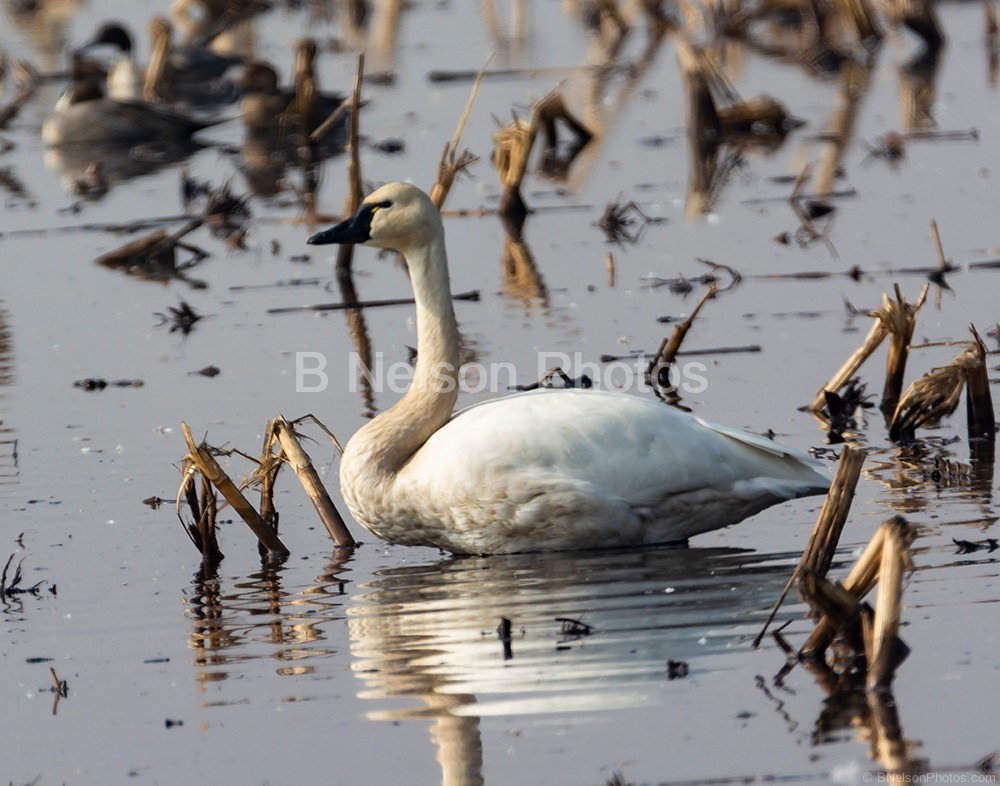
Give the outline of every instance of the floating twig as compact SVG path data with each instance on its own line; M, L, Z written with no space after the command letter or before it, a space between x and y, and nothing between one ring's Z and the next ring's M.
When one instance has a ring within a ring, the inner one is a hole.
M755 344L751 345L712 347L693 349L677 349L675 357L720 355L733 354L752 354L762 352L762 345ZM599 356L600 362L607 363L632 360L638 357L647 357L642 352L628 355L621 355L603 354Z
M95 262L100 265L153 280L167 280L173 278L185 280L201 289L203 285L185 278L184 272L208 256L208 253L197 247L182 243L181 239L202 225L203 219L189 220L180 230L169 235L162 227L149 234L132 241L97 258ZM178 248L188 251L194 255L192 259L182 264L178 264L176 253Z
M541 388L548 389L564 389L569 388L590 389L593 385L593 381L588 374L583 374L578 379L571 378L562 368L557 366L548 370L537 382L526 385L514 385L513 389L519 391L527 391ZM558 378L563 384L558 386L553 381Z
M266 313L273 314L293 313L305 311L320 312L324 311L379 307L414 304L413 298L396 298L392 299L347 302L327 304L319 304L300 306L278 307L268 309ZM458 301L480 301L480 290L473 290L468 292L453 294L452 299Z

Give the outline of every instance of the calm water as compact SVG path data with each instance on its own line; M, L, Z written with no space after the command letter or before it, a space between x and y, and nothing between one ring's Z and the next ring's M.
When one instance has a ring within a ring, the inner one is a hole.
M341 300L329 255L306 245L295 170L276 194L249 196L253 220L242 252L201 229L186 238L212 255L180 280L153 282L96 265L92 260L132 238L95 227L181 213L180 170L247 194L239 122L222 122L201 137L211 143L177 164L145 162L98 201L80 201L63 187L77 161L45 151L37 132L63 85L47 82L0 137L13 145L0 156L4 198L0 221L0 560L22 565L23 586L41 584L1 606L0 777L14 784L209 783L603 784L617 772L633 784L774 774L792 781L863 783L877 731L868 713L828 695L821 681L800 667L775 684L784 656L769 638L758 651L749 646L807 539L820 502L807 499L773 509L735 528L701 537L688 550L471 559L368 542L350 556L335 551L293 478L282 478L277 499L289 560L262 570L250 533L236 520L220 531L225 560L206 576L169 503L154 511L141 500L176 494L182 420L213 443L256 452L269 417L315 413L343 439L399 394L357 388L348 355L367 340L388 366L404 361L415 337L409 308L366 309L361 320L340 313L272 315L267 309ZM428 188L470 91L469 81L431 83L431 70L477 70L493 50L492 68L537 70L483 82L462 143L482 159L449 196L448 209L494 207L500 189L489 159L495 125L561 83L569 108L599 133L561 180L529 175L524 196L535 209L514 252L494 216L447 218L454 291L480 290L482 299L456 305L468 353L481 363L510 362L521 385L533 382L559 352L569 355L574 376L604 355L654 350L670 327L656 318L688 314L704 287L680 294L648 279L701 276L700 257L737 268L745 280L706 306L684 346L700 348L758 344L762 352L702 356L705 389L685 394L684 405L713 420L775 433L800 449L824 446L825 431L799 408L868 332L869 318L846 316L844 297L860 310L876 307L895 282L913 300L924 276L891 271L937 264L929 224L937 220L946 254L960 268L920 311L914 342L963 340L971 322L983 333L997 321L998 273L964 266L1000 255L996 221L1000 89L991 75L980 4L941 5L948 44L935 73L920 83L905 66L920 45L907 33L890 34L867 75L853 74L850 103L843 82L732 44L725 73L744 97L770 93L807 123L773 151L724 151L709 205L699 212L684 124L685 97L672 36L652 46L640 20L609 70L590 68L608 57L570 2L529 2L521 31L508 4L497 4L497 30L483 4L416 2L393 21L378 3L368 31L350 31L344 20L280 7L258 17L246 39L287 75L293 39L309 32L324 45L316 67L323 88L348 90L362 44L370 72L392 72L395 83L366 86L362 167L368 183L407 177ZM943 486L928 477L935 459L968 461L962 408L914 449L896 450L875 414L861 431L871 451L842 544L846 564L887 514L902 512L922 527L906 592L903 636L913 650L894 682L901 736L930 766L955 775L997 747L994 703L1000 683L995 605L1000 596L994 552L958 555L952 541L995 538L994 474ZM146 20L166 4L54 3L32 21L4 5L0 48L48 73L64 68L63 52L111 16L131 24L147 57ZM837 200L826 243L775 242L800 226L787 201L790 175L831 160L828 130L852 122L835 188L856 195ZM354 280L362 299L406 297L409 283L394 261L360 250ZM619 198L655 218L632 244L610 245L596 224L608 203ZM925 128L978 133L978 139L911 141L898 167L868 154L879 135ZM330 385L320 393L296 392L295 352L324 353ZM318 209L336 215L344 200L345 162L333 157L322 167ZM206 317L187 338L160 325L157 316L184 299ZM336 451L315 431L309 449L336 497ZM913 352L907 380L949 360L959 349L939 346ZM142 380L143 385L87 393L72 384L87 377ZM812 627L798 605L788 604L786 637L799 645ZM882 389L884 350L862 372L872 392ZM494 632L503 616L513 623L510 659ZM512 252L534 261L512 276L503 261ZM832 277L803 280L769 277L799 271L832 272ZM688 676L668 680L667 660L686 661ZM380 153L374 142L404 140L400 154ZM69 685L57 702L49 668ZM234 456L227 465L240 478L251 464ZM211 364L222 370L213 378L191 373ZM628 381L625 363L606 381Z

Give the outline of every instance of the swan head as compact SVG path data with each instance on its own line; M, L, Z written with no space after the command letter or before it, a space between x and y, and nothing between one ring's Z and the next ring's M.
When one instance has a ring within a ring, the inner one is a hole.
M384 185L367 196L357 211L350 217L330 228L314 235L306 242L314 245L335 244L362 244L397 251L405 254L409 249L429 245L443 233L439 211L427 195L418 188L408 183L396 182Z

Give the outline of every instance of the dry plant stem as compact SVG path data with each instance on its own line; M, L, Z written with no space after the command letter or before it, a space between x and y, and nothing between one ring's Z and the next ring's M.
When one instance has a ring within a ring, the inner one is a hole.
M902 736L902 729L896 702L890 690L883 692L868 692L866 698L870 713L870 727L873 734L872 746L873 758L881 762L886 771L886 782L896 784L916 781L916 778L908 777L926 773L926 764L913 755L913 747Z
M862 345L854 352L834 375L818 392L808 410L819 413L826 405L825 395L826 391L838 393L856 373L863 364L880 345L888 333L880 320L876 319Z
M684 339L701 309L707 301L715 296L717 289L716 283L712 282L708 289L686 319L682 322L675 326L671 336L663 339L647 370L647 374L651 374L653 369L658 365L668 365L673 363Z
M932 50L938 49L943 45L945 38L933 6L929 0L895 0L892 8L897 19L923 38L928 48Z
M467 122L476 98L486 69L492 59L492 54L477 75L473 84L468 101L458 122L452 139L445 147L439 164L437 180L430 193L430 198L437 208L441 210L456 176L467 166L477 159L466 150L461 156L457 152Z
M764 623L752 646L757 648L793 584L808 570L812 576L824 577L828 569L853 500L856 486L865 457L865 450L845 446L841 454L837 471L806 548L801 558Z
M528 208L521 193L521 185L525 176L530 155L538 130L537 122L534 118L529 122L515 116L511 124L500 129L493 134L494 149L493 162L499 176L503 192L497 213L513 227L521 227L528 212Z
M888 522L880 566L875 617L870 641L866 641L869 667L867 677L867 687L869 691L886 691L890 686L895 670L905 655L905 646L898 641L898 632L901 618L904 571L909 561L909 546L913 539L912 528L906 521L898 518Z
M114 267L125 264L130 264L135 258L148 259L163 253L172 251L182 238L202 225L203 219L194 219L187 222L183 227L173 234L169 234L162 228L144 236L131 241L103 255L96 260L99 265Z
M884 543L891 527L905 534L908 546L915 536L914 530L902 516L896 515L884 521L876 531L861 555L842 584L844 588L860 601L868 594L878 581ZM836 633L835 626L827 619L822 619L801 649L799 657L818 659L829 645Z
M212 561L219 561L223 556L218 544L216 524L217 520L217 500L212 485L208 479L202 475L201 491L202 507L197 526L202 542L207 547L202 553Z
M192 459L187 455L181 462L182 480L176 498L175 511L191 541L207 561L217 564L224 556L218 544L215 527L217 510L215 497L211 485L204 476L200 475ZM192 517L192 523L187 523L181 515L182 498L186 503ZM200 499L195 484L198 477L201 477L201 495Z
M717 136L721 131L721 122L706 71L704 57L682 36L676 40L676 50L684 81L688 100L687 125L690 133L699 134L711 133Z
M278 518L273 496L275 482L281 463L274 460L273 447L276 440L274 420L268 422L265 434L264 443L259 464L258 474L260 478L260 514L263 521L276 532L278 528L277 523Z
M261 518L259 514L242 494L218 463L206 450L196 445L187 424L182 422L181 426L188 446L190 457L204 477L214 485L232 507L241 517L268 552L273 555L286 556L289 552L279 538Z
M903 383L909 348L915 327L916 315L926 298L930 283L925 283L916 303L912 305L906 302L902 295L898 285L894 286L896 298L894 302L884 297L883 306L875 312L877 316L889 332L890 341L881 408L885 414L894 412L903 389Z
M629 26L617 6L617 0L598 0L597 7L602 17L608 19L614 26L619 36L623 35L628 32Z
M360 301L345 300L345 302L328 304L320 304L300 306L278 307L268 309L266 313L273 314L292 313L304 311L317 311L346 310L403 305L410 305L415 302L413 298L395 298L391 299ZM473 290L452 295L452 299L458 301L479 301L481 297L480 290Z
M549 154L554 152L556 143L555 120L562 119L577 137L577 145L581 147L594 135L568 112L558 87L536 102L532 108L530 120L526 121L515 115L509 125L499 128L493 135L494 148L493 163L498 173L504 191L497 212L514 230L512 235L518 235L528 211L521 193L521 189L535 141L540 130L544 130Z
M974 326L969 326L974 340L973 351L978 361L967 368L967 384L966 393L968 437L973 446L973 455L983 452L975 449L976 443L984 443L991 448L996 442L996 425L986 358L986 348ZM986 455L992 455L992 450L988 450Z
M883 306L870 313L876 320L862 344L848 359L836 374L818 392L808 410L815 412L821 411L825 405L825 391L838 393L855 374L888 335L898 336L887 360L887 378L883 396L883 406L894 394L898 401L898 388L901 384L909 344L915 322L915 316L926 300L930 285L925 283L915 303L911 305L906 302L897 285L895 289L896 301L883 294Z
M14 99L7 106L0 108L0 129L4 129L19 113L23 107L34 95L38 82L38 75L33 68L25 61L18 61L18 65L25 71L26 77L23 83L19 84Z
M884 524L875 533L861 556L846 579L842 582L843 588L859 600L865 596L875 584L877 579L885 533ZM822 656L836 634L836 628L832 621L824 617L818 623L813 632L799 651L799 658L821 660Z
M969 343L965 351L955 357L948 365L934 369L912 383L895 409L889 428L889 438L896 442L913 438L917 428L932 425L954 412L958 405L962 389L971 373L976 367L985 364L974 343Z
M351 99L350 118L348 137L346 148L348 152L348 182L344 216L351 216L360 206L363 197L359 153L359 126L360 98L364 71L365 53L361 52L358 57L358 62ZM342 271L350 270L353 258L353 245L340 245L338 251L336 269Z
M863 632L865 619L871 615L870 609L863 607L855 596L844 589L842 585L810 572L803 572L800 577L799 586L801 592L818 616L840 633L850 647L858 653L864 648Z
M859 42L863 45L870 45L881 40L884 35L874 10L866 0L839 0L836 4L845 14L852 24Z
M772 97L764 95L744 100L730 106L721 107L718 111L723 134L743 134L752 133L755 126L759 124L765 127L777 129L782 127L789 118L789 114L782 104Z
M344 114L351 110L351 102L345 101L338 106L331 113L309 136L309 141L314 144L320 142L326 135L340 120Z
M830 566L854 498L856 487L865 457L865 450L846 446L842 450L836 474L826 498L809 541L800 560L798 568L800 572L808 571L825 578Z
M944 269L948 269L950 265L944 254L943 247L938 227L936 220L931 220L931 230L932 240L934 244L939 263L939 268Z
M166 20L160 17L155 17L150 24L150 30L154 43L143 78L142 96L145 101L153 103L165 99L165 94L169 92L166 87L172 31Z
M314 415L310 413L302 416L294 422L295 426L308 420L313 423L324 432L334 445L341 456L343 455L344 449L334 433L321 421Z
M286 458L308 494L330 536L338 546L354 547L356 544L339 512L334 505L312 464L311 459L302 448L291 424L284 418L278 418L275 422L275 432Z

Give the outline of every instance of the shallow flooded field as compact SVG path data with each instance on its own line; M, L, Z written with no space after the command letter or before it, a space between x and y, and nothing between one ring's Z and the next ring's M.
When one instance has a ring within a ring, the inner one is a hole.
M787 502L729 529L693 538L688 548L469 558L380 543L349 521L361 548L336 550L297 481L284 473L275 498L289 559L262 567L252 534L228 508L220 513L223 562L206 571L173 510L185 448L180 422L214 445L258 453L269 418L315 414L342 439L399 398L415 336L412 306L278 313L271 310L344 301L333 252L304 242L343 211L347 156L331 156L318 168L317 222L309 220L304 173L290 166L275 180L252 168L236 103L219 109L199 148L173 160L142 154L106 159L107 193L83 198L70 189L96 154L46 149L38 131L67 83L47 78L0 135L0 560L22 579L0 602L0 780L14 784L231 783L595 784L887 782L878 741L894 737L907 760L926 760L926 782L986 782L975 764L998 747L994 707L999 684L995 478L992 462L970 462L964 406L905 447L892 443L877 407L885 375L885 347L859 373L876 405L847 437L869 451L832 574L840 578L883 519L900 512L919 528L905 590L902 637L912 650L893 682L895 704L883 714L866 707L863 693L834 693L802 665L776 681L786 656L770 637L751 645L804 548L823 498ZM724 75L742 98L769 94L804 124L769 144L726 144L707 157L686 131L688 100L678 58L679 29L655 37L638 4L620 3L632 28L618 47L587 24L588 2L374 2L362 27L349 24L348 3L277 3L244 27L240 51L272 62L287 84L295 39L314 35L320 88L349 93L361 49L367 53L360 166L366 185L406 178L429 190L479 71L492 55L459 145L479 157L448 195L445 220L454 292L480 292L456 305L470 371L463 406L534 382L553 365L638 396L648 357L704 296L712 270L722 291L703 306L683 345L681 403L704 418L768 434L835 464L826 428L802 408L864 339L884 293L914 301L932 273L912 344L906 383L954 358L977 327L996 378L1000 279L999 255L1000 82L983 4L946 2L935 7L948 41L935 62L912 33L892 27L869 63L827 72L732 37L724 50ZM536 153L523 186L530 213L518 243L495 215L502 189L491 161L493 131L558 86L569 108L596 136L561 172L542 172ZM140 60L149 57L147 19L169 9L160 3L43 2L33 14L11 0L3 4L0 46L9 62L0 107L15 99L13 62L25 58L43 75L66 70L67 53L111 17L133 28ZM164 281L94 262L139 235L120 228L141 221L174 233L190 218L180 193L183 173L246 198L245 236L228 241L206 224L184 238L209 256ZM356 249L353 282L361 301L410 297L407 273L392 257ZM315 428L307 448L338 505L336 448ZM814 626L792 599L777 615L792 646L800 646ZM802 193L824 194L803 221L788 198L807 166ZM609 204L631 208L617 240L599 226ZM187 335L168 319L183 301L203 316ZM253 467L236 453L223 462L237 481ZM907 134L901 159L889 158L887 133ZM792 42L793 34L776 23L759 40ZM357 363L367 347L376 371L367 385ZM931 223L954 270L941 274ZM502 617L512 621L508 653L495 633ZM687 5L688 35L709 37ZM322 375L302 376L302 358L324 364ZM83 380L138 381L86 391Z

